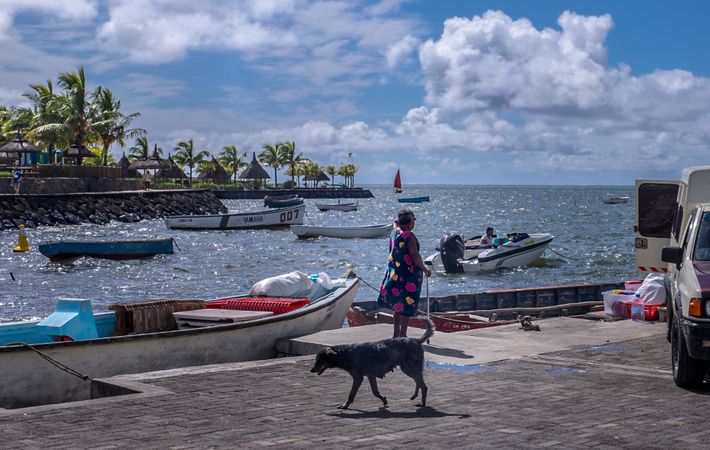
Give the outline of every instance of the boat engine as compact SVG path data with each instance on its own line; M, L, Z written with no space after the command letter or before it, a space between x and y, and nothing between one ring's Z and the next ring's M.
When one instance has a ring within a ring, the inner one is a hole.
M442 263L447 273L459 273L463 272L463 267L458 262L458 260L464 258L465 246L463 239L458 234L446 234L441 239L438 247L440 254Z

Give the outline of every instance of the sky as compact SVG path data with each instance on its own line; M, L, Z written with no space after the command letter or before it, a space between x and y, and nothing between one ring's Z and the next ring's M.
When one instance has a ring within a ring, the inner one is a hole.
M399 168L403 184L590 185L631 185L636 178L677 179L684 167L710 163L710 1L615 0L460 0L305 1L301 0L0 0L0 106L27 106L24 94L30 84L56 81L58 74L84 68L90 88L100 85L109 88L122 103L124 113L141 113L133 125L147 130L149 142L173 153L176 142L192 138L197 148L217 155L225 145L233 145L250 156L265 145L294 140L298 152L324 166L352 162L359 168L355 184L390 183ZM116 144L111 152L120 158L122 149Z

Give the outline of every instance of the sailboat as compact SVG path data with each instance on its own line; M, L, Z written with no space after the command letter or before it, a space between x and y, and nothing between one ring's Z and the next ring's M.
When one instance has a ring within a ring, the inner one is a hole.
M397 193L401 193L402 191L400 173L399 169L398 168L394 181L394 192Z

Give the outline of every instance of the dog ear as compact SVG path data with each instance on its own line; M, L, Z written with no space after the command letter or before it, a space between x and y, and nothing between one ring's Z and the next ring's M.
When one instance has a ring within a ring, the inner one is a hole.
M326 347L325 351L325 355L329 356L333 356L337 355L337 352L331 347Z

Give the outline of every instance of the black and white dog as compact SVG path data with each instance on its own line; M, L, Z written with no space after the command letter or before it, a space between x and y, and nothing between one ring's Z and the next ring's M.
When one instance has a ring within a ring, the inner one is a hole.
M423 378L424 353L422 344L434 334L434 326L430 319L424 318L427 323L426 332L419 338L394 338L371 342L333 346L320 350L311 371L320 375L330 368L339 368L347 371L353 378L352 388L346 401L337 408L347 409L354 399L365 377L368 378L373 394L382 401L385 407L388 399L379 393L376 378L383 378L389 372L400 366L403 373L412 378L416 384L412 400L417 397L420 389L422 393L421 403L417 407L425 407L428 389Z

